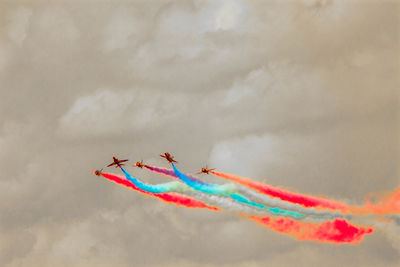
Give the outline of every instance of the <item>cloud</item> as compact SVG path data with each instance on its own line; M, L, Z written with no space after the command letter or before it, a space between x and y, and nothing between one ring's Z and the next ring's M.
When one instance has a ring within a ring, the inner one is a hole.
M210 155L210 159L212 166L218 166L219 169L224 170L228 170L232 173L236 173L240 175L247 175L252 176L257 174L253 173L257 166L263 161L264 166L269 166L279 159L279 139L272 136L247 136L243 138L228 140L215 144Z
M118 135L127 131L132 132L148 129L158 128L163 125L178 117L187 105L185 102L185 97L180 94L176 94L169 96L162 96L160 93L135 90L118 91L105 89L106 90L99 90L90 95L81 97L76 100L65 114L60 118L58 131L60 135L66 137Z
M57 257L63 260L72 261L81 261L86 258L90 255L90 250L94 247L96 240L90 234L90 228L91 226L87 223L79 223L81 224L74 225L67 231L65 235L53 248L52 253Z
M216 1L199 1L195 6L195 8L187 6L183 7L178 5L173 5L162 14L160 22L161 30L171 33L190 35L197 35L220 30L234 30L239 25L244 22L243 17L245 14L245 3L239 0L230 1L224 0L220 0Z
M129 92L115 92L107 90L102 90L92 95L78 98L66 114L60 119L60 130L61 134L80 134L78 133L99 134L116 133L125 128L126 123L120 123L128 111L129 105L131 105L133 101L133 95Z
M17 8L14 11L9 13L9 23L6 27L6 31L8 34L10 39L18 45L21 45L24 40L25 39L27 34L27 30L29 23L30 18L32 15L32 11L29 9L25 7L22 6Z
M246 97L251 96L259 95L261 91L266 91L270 84L270 80L269 73L264 69L258 69L251 72L246 76L244 80L238 81L234 83L232 87L228 92L225 98L224 103L225 105L229 105L234 104Z
M378 232L367 239L359 246L323 246L307 243L301 243L229 214L218 214L188 210L161 203L93 176L88 170L103 167L114 154L134 160L149 159L155 164L165 164L157 155L164 150L175 154L184 171L196 171L203 163L216 168L307 193L318 194L360 203L367 192L391 189L399 184L398 99L398 4L393 1L370 2L358 1L129 1L77 3L34 3L15 1L0 4L0 167L2 171L0 179L0 266L128 266L135 265L232 266L291 266L295 265L398 266L399 256L388 239ZM165 182L165 178L135 168L134 174L148 182ZM206 175L205 180L221 181Z
M133 10L129 8L120 8L115 11L108 24L105 28L104 37L104 51L110 52L119 49L124 48L128 45L132 46L138 43L140 39L141 34L143 34L143 30L144 26L141 20L137 19Z
M48 37L43 42L52 41L51 45L58 45L61 41L67 44L75 42L80 37L80 33L76 25L72 14L65 9L59 6L45 6L39 12L37 19L33 21L34 25L41 33L43 37L46 36Z

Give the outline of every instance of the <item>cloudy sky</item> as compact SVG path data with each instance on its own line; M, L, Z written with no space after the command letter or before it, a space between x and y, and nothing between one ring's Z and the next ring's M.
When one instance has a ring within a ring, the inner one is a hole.
M391 190L399 185L400 147L399 87L400 55L399 2L342 0L256 1L232 0L196 1L94 1L2 1L0 7L0 266L321 266L400 266L400 251L392 237L377 231L358 246L336 246L297 241L230 214L180 208L139 194L94 176L87 170L105 167L112 155L167 166L157 155L168 150L179 160L179 167L186 172L194 172L204 165L305 193L330 197L353 204L361 204L368 193ZM152 183L165 182L166 178L131 169L136 176ZM209 181L220 181L212 177L203 177Z

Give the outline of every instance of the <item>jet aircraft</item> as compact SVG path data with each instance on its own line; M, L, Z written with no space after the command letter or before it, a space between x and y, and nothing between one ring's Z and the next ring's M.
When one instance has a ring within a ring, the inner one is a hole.
M135 167L142 168L147 165L143 164L143 160L139 161L141 162L136 162L136 164L131 166Z
M204 169L204 167L200 169L202 170L196 174L206 173L204 174L209 174L210 171L215 170L215 168L211 169L208 169L207 165Z
M119 160L115 157L113 155L113 162L110 164L106 166L109 167L115 165L116 168L119 167L123 166L124 164L121 163L128 161L128 159L123 160Z
M177 163L178 162L173 159L174 157L167 152L165 152L164 155L159 155L162 157L166 159L169 163L173 163L173 162Z
M100 176L102 172L103 168L99 170L95 170L94 173L95 175Z

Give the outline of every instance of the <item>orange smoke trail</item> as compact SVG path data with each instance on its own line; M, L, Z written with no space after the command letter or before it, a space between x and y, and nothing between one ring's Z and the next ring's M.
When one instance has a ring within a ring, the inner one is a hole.
M284 217L274 218L268 217L248 216L247 218L254 220L261 225L283 234L289 235L301 241L312 241L336 244L340 244L344 243L351 244L359 244L363 239L366 234L372 234L374 230L372 227L363 227L352 225L344 219L336 219L333 221L328 221L318 224L297 221L293 219Z
M379 202L374 204L369 200L367 200L365 206L354 207L350 207L350 211L353 213L358 214L367 214L372 213L376 215L400 214L400 187L393 192L387 193L386 194Z
M100 173L103 177L116 183L132 189L149 196L157 197L163 201L168 203L172 203L178 206L184 206L190 208L194 208L207 209L216 211L220 211L220 209L216 207L209 206L203 202L187 196L177 193L153 193L147 192L137 187L129 181L122 177L118 175L109 173Z
M217 176L237 183L247 187L255 190L263 194L268 195L272 197L279 198L282 200L301 205L305 207L323 208L333 210L339 210L343 212L347 212L349 208L348 205L337 202L333 200L329 200L315 197L303 194L294 193L274 187L258 182L252 180L248 178L243 178L232 174L228 174L221 172L211 171L209 172Z

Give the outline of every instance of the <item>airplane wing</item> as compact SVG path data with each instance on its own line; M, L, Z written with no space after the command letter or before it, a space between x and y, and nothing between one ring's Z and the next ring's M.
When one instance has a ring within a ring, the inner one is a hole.
M125 160L119 160L120 164L122 162L125 162L129 160L127 159Z
M116 163L112 163L108 165L106 166L109 167L115 164Z

